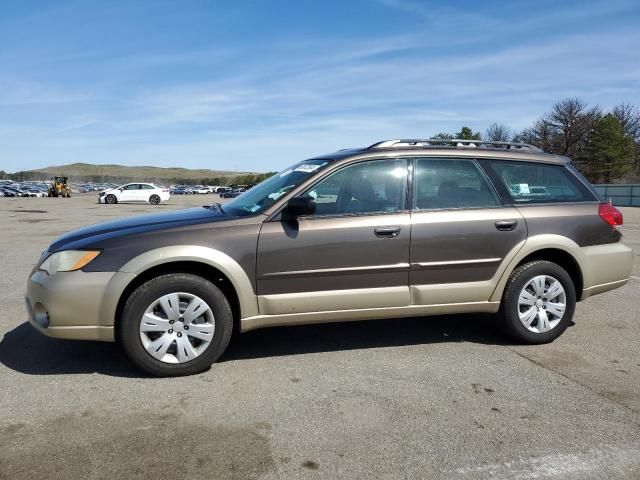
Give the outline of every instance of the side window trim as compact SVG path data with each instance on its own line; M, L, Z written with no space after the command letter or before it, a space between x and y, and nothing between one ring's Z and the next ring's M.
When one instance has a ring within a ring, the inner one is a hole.
M484 174L488 179L493 187L499 198L503 206L513 206L515 203L512 198L503 182L501 180L489 166L488 163L489 159L477 159L476 161L480 168Z

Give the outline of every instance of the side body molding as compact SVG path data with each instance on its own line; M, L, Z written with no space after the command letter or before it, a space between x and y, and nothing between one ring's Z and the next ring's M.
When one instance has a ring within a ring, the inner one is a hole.
M120 271L137 275L153 267L163 264L181 261L190 261L207 264L221 271L232 283L237 293L240 305L241 319L258 315L258 302L248 275L235 260L224 253L207 247L192 245L178 245L163 247L148 251L132 259L121 267Z

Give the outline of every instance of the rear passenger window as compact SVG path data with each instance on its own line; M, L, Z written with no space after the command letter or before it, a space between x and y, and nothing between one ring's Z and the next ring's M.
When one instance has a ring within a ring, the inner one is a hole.
M476 208L498 206L499 202L484 175L473 160L449 159L431 159L418 158L415 163L414 186L415 208L421 209Z
M514 203L547 203L593 201L595 197L568 169L561 165L551 165L547 164L509 161L487 161L482 164L486 164L494 176L494 181L500 182L506 189Z

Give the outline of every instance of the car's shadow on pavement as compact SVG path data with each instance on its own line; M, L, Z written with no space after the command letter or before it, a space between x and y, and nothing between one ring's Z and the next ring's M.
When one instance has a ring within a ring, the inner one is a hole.
M95 373L124 377L145 377L133 367L120 349L113 343L86 341L61 340L47 337L36 331L32 326L25 322L6 334L0 343L0 363L13 370L30 375L80 374Z
M469 314L445 316L363 321L260 329L235 336L220 362L279 356L385 347L464 342L495 345L511 345L510 340L501 334L497 320L490 315ZM112 343L52 339L35 331L27 322L4 335L0 345L0 363L13 370L31 375L81 374L94 373L124 377L146 377L134 368L119 347Z
M510 340L501 333L498 322L494 316L482 314L457 315L358 321L340 323L322 324L269 328L248 332L233 339L220 361L226 361L288 355L388 347L395 347L441 343L450 343L465 342L495 345L511 345Z

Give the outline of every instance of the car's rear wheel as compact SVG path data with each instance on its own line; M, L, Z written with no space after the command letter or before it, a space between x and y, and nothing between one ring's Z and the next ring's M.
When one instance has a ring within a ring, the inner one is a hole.
M539 344L551 342L562 334L570 324L575 310L576 300L575 286L569 274L561 266L548 261L538 260L520 266L512 273L506 285L501 306L501 314L506 331L511 337L520 342L530 344Z
M108 204L115 204L117 203L117 199L115 195L111 194L108 194L105 199L105 202Z
M161 200L159 196L155 194L153 196L152 194L149 200L150 204L154 205L158 205L159 204Z
M227 348L233 328L233 317L230 305L225 296L214 284L199 276L183 273L162 275L146 282L137 288L127 300L118 327L118 338L129 358L142 370L156 376L177 376L193 374L208 369Z

